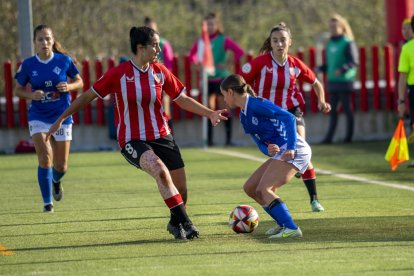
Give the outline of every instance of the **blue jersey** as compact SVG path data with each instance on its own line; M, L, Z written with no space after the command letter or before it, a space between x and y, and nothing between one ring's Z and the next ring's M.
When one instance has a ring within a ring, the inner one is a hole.
M250 134L262 152L266 155L268 155L268 150L267 148L268 144L275 144L281 147L285 145L287 150L296 150L296 144L297 138L295 117L290 113L277 106L268 100L258 97L252 97L248 96L246 100L246 105L240 114L240 120L243 126L245 133Z
M60 93L55 86L60 82L68 82L68 76L73 79L79 72L79 71L70 57L66 55L58 53L53 53L51 58L45 61L41 60L37 55L31 57L24 60L14 77L21 86L25 86L30 83L32 91L39 90L43 90L45 94L41 100L32 102L29 108L28 117L29 121L37 120L46 123L53 123L64 111L70 104L70 96L68 92ZM72 117L68 117L62 124L69 124L73 122Z

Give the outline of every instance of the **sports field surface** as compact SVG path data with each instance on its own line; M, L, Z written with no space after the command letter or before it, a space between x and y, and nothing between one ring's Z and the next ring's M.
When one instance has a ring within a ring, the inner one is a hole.
M339 275L414 275L414 169L407 169L405 162L393 173L384 158L388 142L374 142L343 145L313 145L313 160L318 172L318 194L326 212L312 214L306 189L302 182L295 178L278 192L287 204L296 223L301 227L304 237L270 242L264 232L274 224L259 205L245 195L242 189L243 183L264 157L256 148L212 148L207 151L194 148L183 148L182 152L186 165L189 190L188 212L201 234L199 239L177 243L166 230L169 212L159 194L154 181L147 175L128 164L118 152L93 152L71 153L69 170L63 181L64 195L63 201L55 203L55 214L43 214L41 197L37 182L37 160L34 154L0 156L0 275ZM235 234L228 226L228 215L237 204L249 204L258 211L261 220L258 227L252 234Z

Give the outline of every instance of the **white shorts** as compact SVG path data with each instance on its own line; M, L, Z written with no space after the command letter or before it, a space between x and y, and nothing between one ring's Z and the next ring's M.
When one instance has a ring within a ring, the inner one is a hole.
M32 137L34 134L39 133L47 133L49 130L52 124L50 124L35 120L28 122L30 135ZM62 125L60 129L55 133L53 135L56 141L71 141L72 139L72 124L67 124L69 125Z
M306 170L310 162L312 153L311 149L308 143L299 135L297 135L297 147L295 153L294 159L286 162L293 164L298 170L302 175ZM286 150L287 144L284 144L281 148L280 146L280 151L275 155L270 158L277 160L283 161L281 157L284 151Z

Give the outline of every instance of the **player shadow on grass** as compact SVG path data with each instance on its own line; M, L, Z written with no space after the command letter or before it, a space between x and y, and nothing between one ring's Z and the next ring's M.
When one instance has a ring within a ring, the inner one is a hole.
M414 216L391 216L383 217L377 216L375 217L352 217L330 218L323 218L300 220L294 220L300 227L303 233L303 238L295 238L279 239L270 241L265 233L268 229L274 227L274 222L270 221L261 221L257 229L252 234L234 234L237 235L243 235L247 238L253 239L259 242L267 243L272 242L294 243L303 242L383 242L414 241Z

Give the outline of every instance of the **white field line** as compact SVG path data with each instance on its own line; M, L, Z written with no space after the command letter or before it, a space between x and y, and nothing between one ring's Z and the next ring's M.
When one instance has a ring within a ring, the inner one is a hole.
M355 176L349 174L337 173L333 171L319 169L315 169L316 173L327 175L331 175L340 178L368 184L378 185L387 187L391 188L407 190L414 192L414 187L409 186L396 183L390 183L382 181L375 180L371 180L366 178ZM219 149L207 149L207 152L236 157L254 161L263 162L268 159L257 157L247 154L231 151Z

